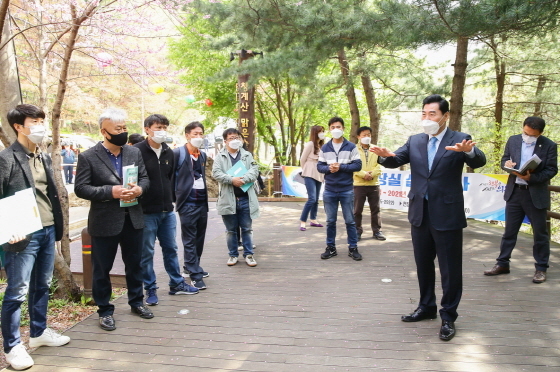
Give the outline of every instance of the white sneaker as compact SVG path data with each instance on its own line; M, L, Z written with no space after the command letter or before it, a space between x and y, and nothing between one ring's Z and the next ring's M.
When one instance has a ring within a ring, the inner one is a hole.
M238 257L232 256L230 256L227 262L228 267L229 266L232 266L236 264L238 261Z
M61 346L66 344L70 342L70 338L67 336L61 335L49 328L46 328L42 335L34 338L32 336L29 340L29 347L34 348L41 346Z
M34 361L27 352L25 346L20 343L12 348L10 352L5 355L6 361L10 364L13 369L18 370L23 370L29 368L34 365Z
M252 267L257 266L257 262L256 261L253 257L253 255L247 255L245 258L246 264Z

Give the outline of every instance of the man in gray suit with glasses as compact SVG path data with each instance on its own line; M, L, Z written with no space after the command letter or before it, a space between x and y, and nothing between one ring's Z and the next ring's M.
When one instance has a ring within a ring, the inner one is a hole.
M92 238L93 284L92 292L93 298L99 308L99 325L104 330L111 331L117 328L113 317L114 307L110 302L112 288L109 274L114 262L118 247L120 245L125 268L129 304L133 313L147 319L153 318L153 313L143 304L143 287L141 261L144 220L143 211L140 203L127 207L121 207L120 201L131 201L141 196L148 189L149 181L141 154L137 148L127 145L128 134L125 121L126 113L122 110L111 108L104 111L99 118L100 132L105 140L79 155L75 183L75 192L78 197L91 201L88 224L88 231ZM123 187L123 166L138 165L138 182Z

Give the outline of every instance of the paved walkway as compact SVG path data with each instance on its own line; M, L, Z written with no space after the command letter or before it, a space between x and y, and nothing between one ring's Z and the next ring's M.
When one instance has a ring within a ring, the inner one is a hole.
M68 346L57 348L40 347L32 355L36 363L31 371L257 371L261 372L374 371L560 371L560 271L556 262L560 249L554 244L549 280L539 286L531 282L533 271L530 236L522 235L512 263L512 274L487 278L481 273L493 264L503 228L474 221L465 229L464 260L464 294L459 310L458 335L448 343L438 340L439 320L410 323L400 322L400 315L413 311L419 298L408 224L405 213L383 210L384 231L388 237L387 242L379 242L368 237L359 243L364 261L356 262L346 256L345 233L338 241L340 255L329 260L320 260L319 255L324 249L325 229L312 228L305 232L299 232L297 221L303 203L262 203L262 217L254 222L257 266L251 269L243 261L232 267L226 266L227 254L221 219L212 211L203 261L204 268L211 276L205 280L209 288L194 296L167 296L164 270L159 270L160 304L153 308L156 318L143 320L131 314L125 298L116 300L117 331L103 332L97 325L97 316L92 316L65 333L73 339ZM188 314L178 314L183 309L189 310ZM343 225L339 216L339 233Z

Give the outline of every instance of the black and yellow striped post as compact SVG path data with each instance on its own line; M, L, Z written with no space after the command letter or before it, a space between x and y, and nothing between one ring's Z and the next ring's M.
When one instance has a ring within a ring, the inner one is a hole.
M82 238L82 256L83 272L82 274L84 290L84 296L91 297L92 293L92 283L93 279L92 276L92 272L91 249L92 249L91 236L88 232L87 227L82 230L81 236Z

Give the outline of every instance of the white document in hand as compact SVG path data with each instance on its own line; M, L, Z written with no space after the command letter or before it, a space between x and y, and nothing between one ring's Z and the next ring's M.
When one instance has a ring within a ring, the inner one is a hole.
M12 196L6 198L0 199L0 244L6 243L11 239L13 235L26 235L37 231L43 228L39 211L32 188L30 188L17 192Z

